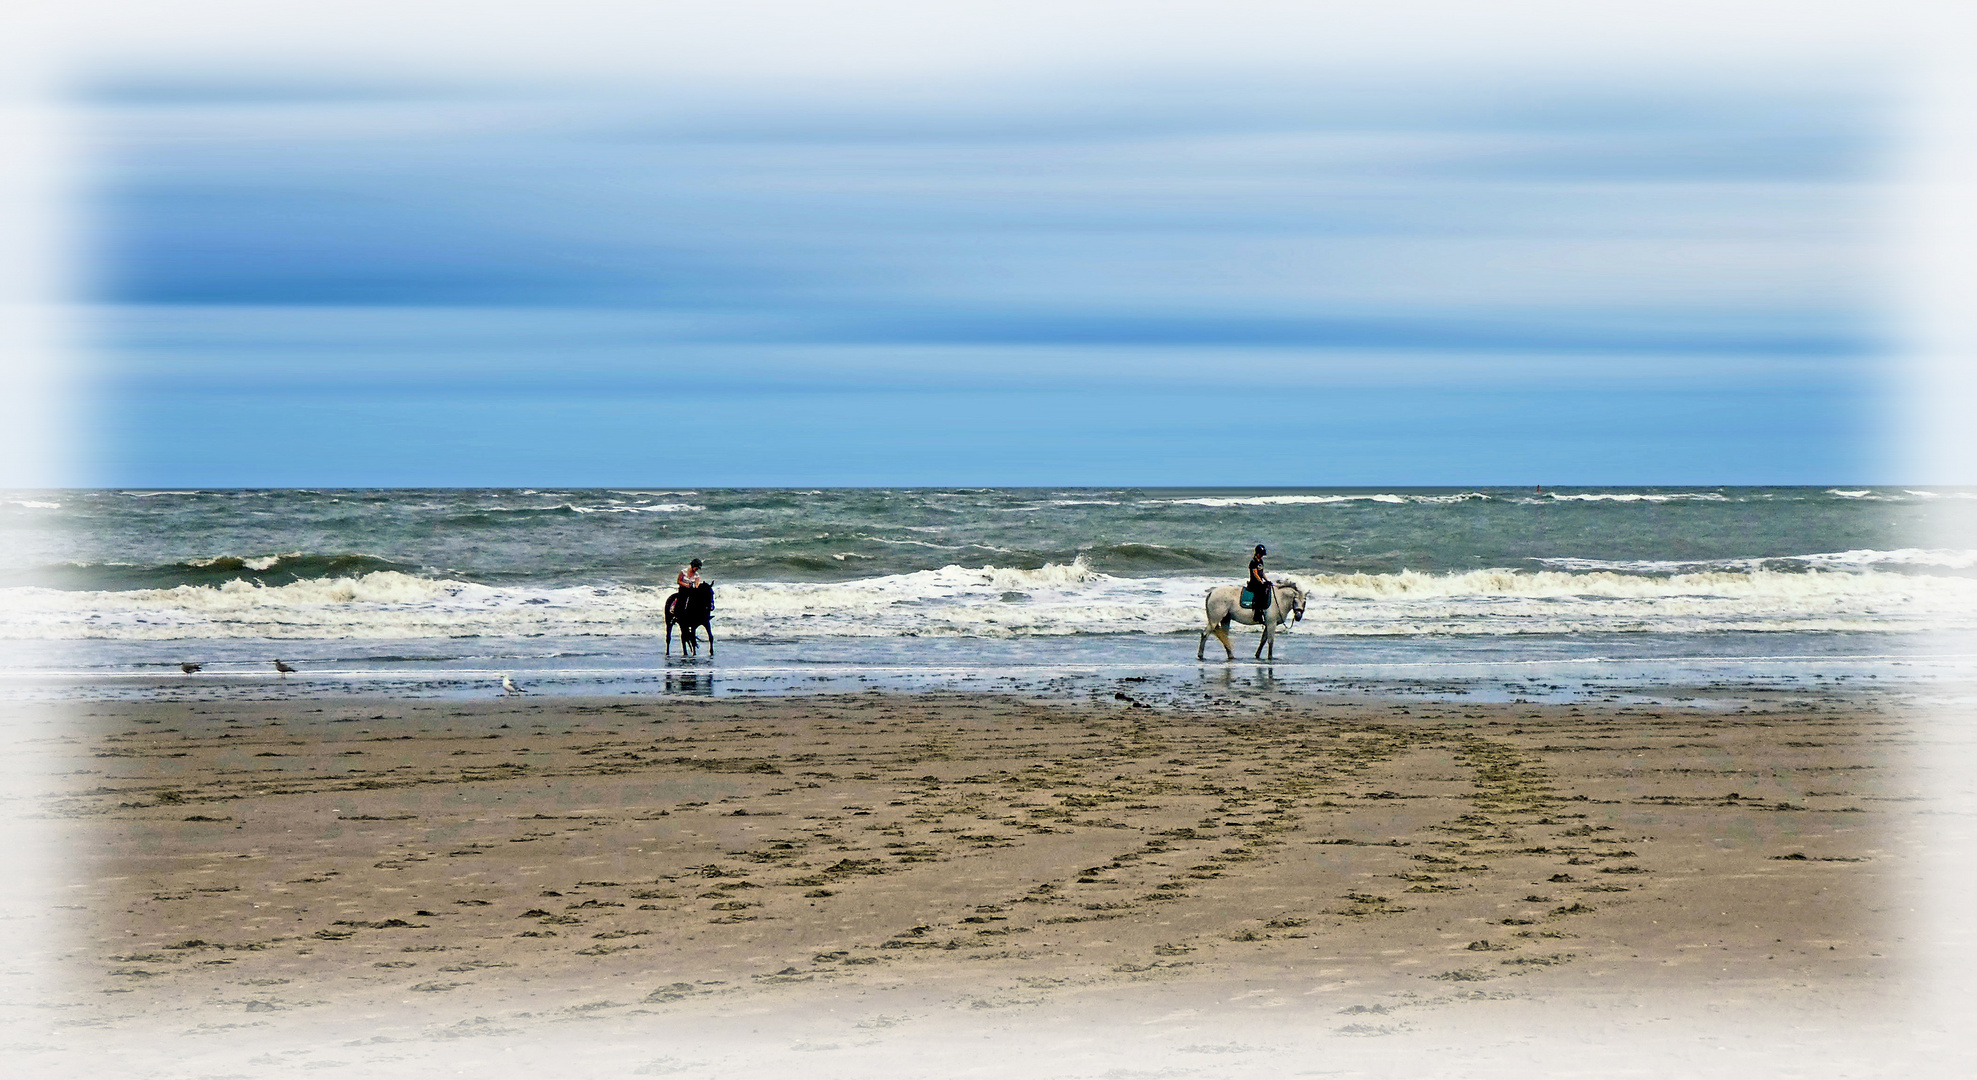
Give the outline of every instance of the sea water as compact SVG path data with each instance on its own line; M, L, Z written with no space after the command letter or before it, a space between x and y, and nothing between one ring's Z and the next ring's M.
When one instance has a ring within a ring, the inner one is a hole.
M0 496L1 695L81 696L375 693L466 695L497 694L503 673L532 693L738 693L897 687L1206 695L1249 689L1326 690L1378 685L1532 699L1752 684L1958 683L1970 674L1977 621L1977 551L1956 542L1977 491L1898 488L1311 489L1304 490L1017 489L647 489L17 491ZM1307 593L1305 616L1281 635L1268 667L1251 660L1258 634L1238 629L1236 666L1211 637L1197 662L1206 591L1242 580L1251 546L1269 546L1268 572ZM716 586L715 655L665 656L661 613L677 570L695 556Z

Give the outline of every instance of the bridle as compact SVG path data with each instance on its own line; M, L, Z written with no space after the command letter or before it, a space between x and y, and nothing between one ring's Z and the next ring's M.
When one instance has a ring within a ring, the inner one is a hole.
M1293 605L1294 623L1301 621L1305 613L1306 598L1301 589L1293 584L1290 587L1295 598Z

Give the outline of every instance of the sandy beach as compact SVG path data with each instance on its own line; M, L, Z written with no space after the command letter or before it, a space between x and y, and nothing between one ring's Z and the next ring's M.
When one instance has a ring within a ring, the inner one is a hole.
M1791 1046L1815 1064L1832 1048L1909 1040L1917 955L1905 921L1917 872L1907 839L1915 718L1831 696L1753 691L1734 707L1310 699L1152 707L1125 681L1112 694L1076 702L959 695L867 695L762 699L182 702L16 706L15 815L51 845L43 907L8 912L19 941L9 1011L18 1059L57 1072L144 1076L492 1073L583 1061L582 1075L1099 1075L1140 1062L1174 1075L1384 1074L1414 1054L1463 1052L1479 1076L1567 1048L1589 1075L1624 1075L1642 1046L1677 1048L1697 1073L1747 1071ZM29 971L44 979L30 1001L18 989Z

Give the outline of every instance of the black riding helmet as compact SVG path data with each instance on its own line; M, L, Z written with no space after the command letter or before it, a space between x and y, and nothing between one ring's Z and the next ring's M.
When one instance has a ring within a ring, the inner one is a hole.
M692 568L698 569L703 565L701 559L695 558L690 560L688 565Z
M1267 551L1264 545L1258 543L1254 550L1254 554L1258 556L1267 556Z

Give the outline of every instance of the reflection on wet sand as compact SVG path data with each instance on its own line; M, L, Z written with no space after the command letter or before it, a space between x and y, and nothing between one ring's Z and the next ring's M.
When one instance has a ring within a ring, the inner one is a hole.
M668 668L664 674L664 688L668 694L689 694L711 696L715 693L714 675L712 669L698 670L690 667L680 669Z

